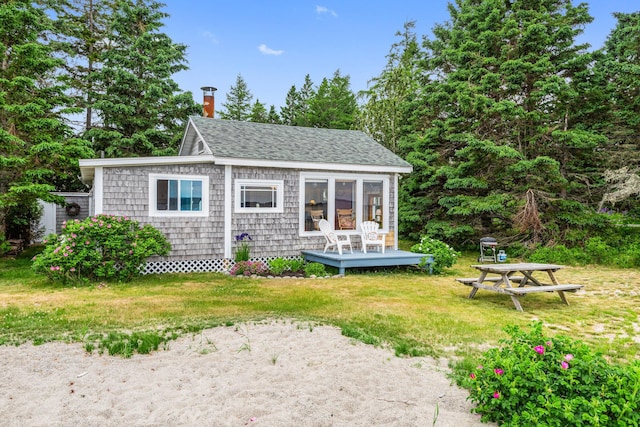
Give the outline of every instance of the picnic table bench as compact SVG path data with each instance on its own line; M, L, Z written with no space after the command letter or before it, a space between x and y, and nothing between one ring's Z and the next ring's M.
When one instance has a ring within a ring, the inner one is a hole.
M479 289L487 290L509 295L518 311L524 311L517 297L538 292L557 292L564 304L569 305L564 292L575 292L585 285L573 284L559 284L553 273L563 267L563 265L531 263L516 263L514 264L498 264L472 265L481 272L479 278L458 278L457 281L472 288L468 298L473 298ZM552 283L544 283L533 276L534 272L546 272ZM523 276L514 276L520 272ZM490 274L496 274L499 276L487 276ZM518 287L511 284L517 283Z

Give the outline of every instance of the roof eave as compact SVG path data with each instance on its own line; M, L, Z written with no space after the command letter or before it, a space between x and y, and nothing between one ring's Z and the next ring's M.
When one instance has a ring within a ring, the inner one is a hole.
M397 165L358 164L338 163L302 162L298 161L270 160L240 158L222 157L215 157L215 163L221 165L245 166L250 167L263 167L293 169L316 170L339 171L372 172L395 173L408 173L412 172L413 168L409 163L405 166Z
M82 181L88 183L93 181L94 174L96 167L116 167L139 166L151 166L164 165L187 164L215 163L214 155L198 155L196 156L175 156L153 157L108 158L88 159L80 159L79 163Z

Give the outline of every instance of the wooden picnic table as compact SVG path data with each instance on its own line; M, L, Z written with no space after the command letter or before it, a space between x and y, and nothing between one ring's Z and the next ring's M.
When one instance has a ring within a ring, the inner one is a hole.
M569 305L564 292L574 292L583 287L583 285L573 284L559 284L554 273L565 266L555 264L533 263L502 263L500 264L486 264L472 265L472 267L480 271L480 276L476 278L457 278L459 282L472 287L468 298L473 298L479 289L483 289L509 295L518 311L523 311L518 297L526 294L538 292L557 292L563 302ZM538 272L546 273L550 282L544 282L533 276ZM518 286L513 286L514 282Z

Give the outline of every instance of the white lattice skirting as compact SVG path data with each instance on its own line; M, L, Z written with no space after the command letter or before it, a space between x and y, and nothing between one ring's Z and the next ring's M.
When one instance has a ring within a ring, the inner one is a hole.
M148 262L142 274L182 273L199 272L228 272L236 262L232 259L202 259L200 260L184 260L168 261ZM267 257L263 258L252 258L251 261L261 261L267 264L269 260L275 259L277 257ZM303 259L299 256L291 256L289 257L282 257L286 259Z

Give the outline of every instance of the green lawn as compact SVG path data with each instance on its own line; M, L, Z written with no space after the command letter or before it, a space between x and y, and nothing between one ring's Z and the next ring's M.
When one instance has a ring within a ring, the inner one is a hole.
M640 354L640 272L598 266L568 267L556 273L560 282L585 284L585 291L567 295L571 306L565 306L556 294L531 294L521 299L525 312L517 312L508 296L480 291L473 300L466 299L470 289L456 282L455 277L471 277L477 274L469 266L476 262L472 256L464 257L443 276L431 276L405 270L381 273L358 273L330 279L257 279L235 278L220 274L174 274L146 276L128 284L108 283L71 287L51 282L31 272L29 259L27 255L16 260L0 259L0 344L17 344L31 340L37 343L56 340L81 342L116 331L167 331L176 334L188 333L216 325L269 318L295 318L340 326L346 334L370 343L388 343L401 354L430 355L452 359L466 358L472 360L488 347L497 345L499 339L506 336L502 330L506 324L528 325L534 320L543 321L549 335L562 334L583 340L615 361L629 361Z

